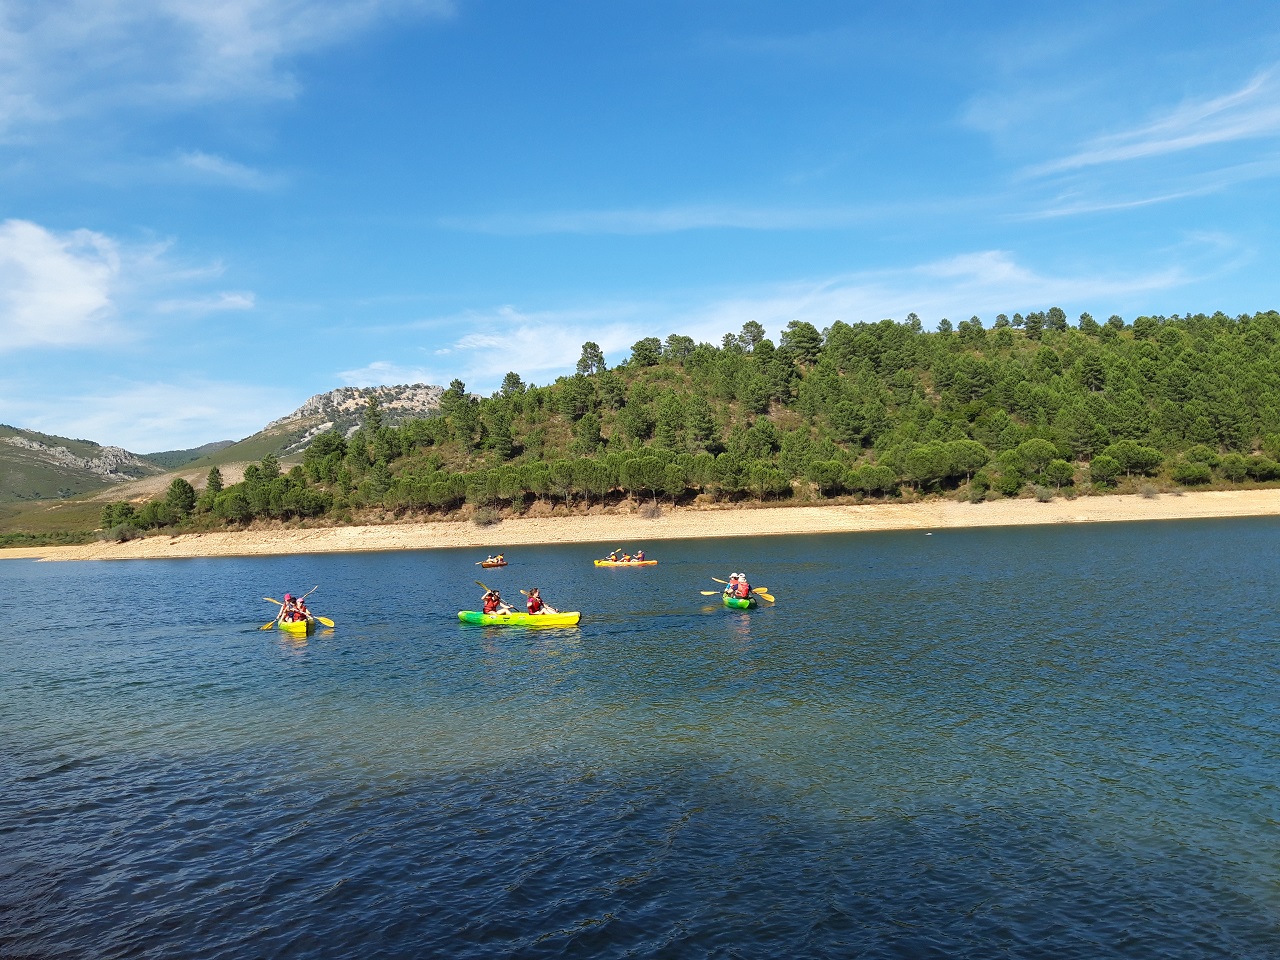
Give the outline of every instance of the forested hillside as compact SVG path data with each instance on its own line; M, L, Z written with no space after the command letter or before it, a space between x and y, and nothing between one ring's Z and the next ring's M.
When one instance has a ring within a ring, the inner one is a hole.
M813 500L846 495L885 498L937 493L974 499L1131 489L1141 482L1186 485L1267 482L1280 477L1280 314L1140 317L1130 325L1115 316L1100 324L1086 312L1074 325L1055 307L1043 313L997 317L990 329L977 317L927 333L913 314L903 322L837 323L822 333L803 320L790 323L776 346L754 322L712 346L678 334L638 341L625 363L611 369L596 344L585 343L576 374L538 388L510 372L494 397L476 398L456 379L441 397L439 415L386 427L376 401L369 403L362 427L348 437L332 431L313 441L300 465L283 474L272 456L250 468L243 483L223 489L215 471L202 495L175 482L166 500L141 507L114 503L104 515L105 526L229 523L330 515L343 521L371 508L424 514L466 510L490 517L558 503L579 506L635 498L656 502Z

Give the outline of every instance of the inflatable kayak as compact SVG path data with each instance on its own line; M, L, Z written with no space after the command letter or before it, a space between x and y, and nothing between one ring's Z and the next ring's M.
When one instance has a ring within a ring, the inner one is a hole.
M739 609L751 609L757 607L757 601L754 596L744 599L723 596L723 603L725 607Z
M488 568L503 567L509 564L506 560L499 561L490 561L486 560L478 563L483 568Z
M598 567L630 567L656 565L658 561L649 559L638 561L634 560L630 561L616 561L604 559L594 560L594 565Z
M481 625L506 625L536 627L562 627L577 625L581 617L581 612L567 612L539 614L534 615L518 612L507 614L489 614L473 611L459 611L458 616L460 622Z
M286 621L281 620L276 622L276 626L281 630L294 635L307 635L315 631L317 621L311 620Z

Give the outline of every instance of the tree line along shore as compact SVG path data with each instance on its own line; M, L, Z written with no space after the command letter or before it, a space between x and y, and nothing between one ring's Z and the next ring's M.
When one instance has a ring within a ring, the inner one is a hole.
M1280 313L1094 319L1088 312L1071 324L1062 309L1048 311L997 317L989 329L978 316L926 333L913 313L902 322L836 323L822 332L806 321L791 321L775 345L753 321L713 346L679 334L638 340L624 363L611 368L596 343L584 343L575 374L538 387L509 372L493 397L476 397L455 379L441 398L439 415L388 425L375 399L354 434L322 433L287 470L273 455L247 467L242 482L225 486L216 467L201 491L180 478L154 501L108 503L101 516L104 535L121 540L148 530L235 529L263 519L350 523L385 517L469 516L480 524L554 505L580 510L626 499L651 503L813 503L838 497L908 500L929 494L972 500L1190 487L1215 489L1280 480Z

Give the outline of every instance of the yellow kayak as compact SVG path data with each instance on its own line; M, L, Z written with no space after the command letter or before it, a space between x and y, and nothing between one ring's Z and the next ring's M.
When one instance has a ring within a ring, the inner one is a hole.
M645 560L618 561L605 559L594 560L594 565L598 567L628 567L656 565L659 561L647 559Z
M511 625L533 627L561 627L577 625L581 617L581 612L569 612L534 614L516 612L508 614L489 614L473 611L459 611L458 615L460 622L481 625Z
M277 628L293 635L307 635L313 632L316 627L316 620L285 621L281 620L276 622Z

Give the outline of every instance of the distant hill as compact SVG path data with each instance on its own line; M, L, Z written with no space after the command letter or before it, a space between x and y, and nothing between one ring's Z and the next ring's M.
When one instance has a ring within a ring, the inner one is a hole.
M231 440L224 440L205 444L199 447L183 450L166 451L141 455L143 459L167 470L177 469L191 462L213 454L235 443Z
M119 447L101 445L91 441L65 438L0 424L0 502L55 500L93 493L122 482L162 473L161 467Z
M90 441L53 436L0 424L0 504L35 504L94 496L125 482L175 473L202 487L204 475L211 466L224 467L258 461L270 453L287 462L297 462L314 437L333 429L348 437L361 424L370 397L378 397L385 425L392 426L412 418L425 418L438 414L443 387L421 384L361 388L346 387L313 396L296 410L267 424L262 430L239 441L218 441L195 448L138 455L123 449ZM171 478L166 475L163 482L122 487L121 496L135 497L141 489L154 496ZM227 477L240 475L234 467Z

